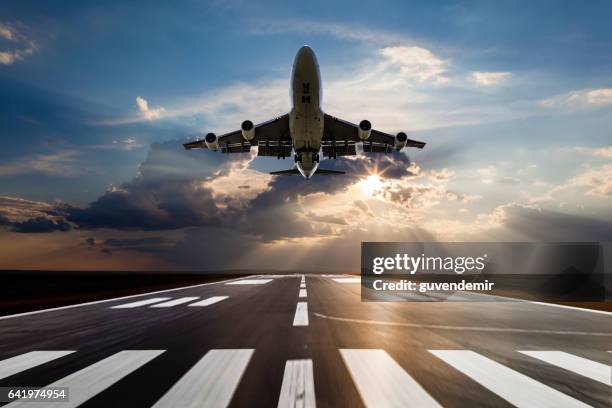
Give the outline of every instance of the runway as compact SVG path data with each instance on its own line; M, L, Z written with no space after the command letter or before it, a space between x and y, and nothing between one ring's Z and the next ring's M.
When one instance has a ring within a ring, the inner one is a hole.
M361 302L359 278L344 275L301 275L261 275L86 304L35 313L0 317L0 387L38 386L69 387L69 401L54 404L14 400L8 407L153 407L410 407L478 407L482 406L557 407L611 406L612 313L526 302Z

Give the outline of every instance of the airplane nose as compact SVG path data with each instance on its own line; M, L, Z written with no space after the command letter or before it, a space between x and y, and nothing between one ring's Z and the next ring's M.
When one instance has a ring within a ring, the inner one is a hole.
M304 45L299 49L297 54L297 58L301 59L306 58L311 58L314 56L314 52L310 46L306 45Z

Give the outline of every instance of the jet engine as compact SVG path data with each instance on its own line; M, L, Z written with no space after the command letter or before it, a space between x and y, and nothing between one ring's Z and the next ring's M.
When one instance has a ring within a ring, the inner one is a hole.
M241 129L242 135L245 140L250 141L255 137L255 131L253 122L249 120L244 120L241 125Z
M367 140L370 136L372 127L370 121L366 120L362 120L359 124L358 133L359 138L362 140Z
M399 151L400 150L406 145L407 141L407 137L406 133L402 132L400 132L396 135L395 140L395 146L394 144L395 149Z
M205 142L206 146L209 150L216 151L218 148L218 141L217 136L213 133L208 133L205 137Z

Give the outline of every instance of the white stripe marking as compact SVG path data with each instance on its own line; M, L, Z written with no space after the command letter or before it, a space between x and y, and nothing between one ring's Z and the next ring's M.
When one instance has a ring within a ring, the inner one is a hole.
M470 350L428 350L433 354L508 402L518 407L548 407L552 408L561 407L587 407L589 406L531 378Z
M607 385L612 385L612 367L601 363L560 351L518 351L521 353L550 364L589 378Z
M308 318L308 313L307 302L298 302L297 305L293 323L293 326L308 326L309 323Z
M184 297L175 299L165 302L152 305L151 308L166 308L175 306L194 301L195 300L199 299L199 297L195 296L197 297Z
M299 298L306 298L307 296L307 290L305 289L300 289L299 292Z
M69 354L74 353L74 351L33 351L0 361L0 379L5 378L29 369L46 363Z
M348 284L361 283L361 278L333 278L334 281L338 283L346 283Z
M227 285L251 285L262 284L266 284L272 281L272 279L244 279L235 281L231 282L225 284Z
M115 309L128 308L134 308L142 306L160 302L165 301L170 299L172 298L166 297L158 297L156 298L151 298L134 302L119 305L111 307L111 308Z
M46 388L65 387L69 388L69 397L68 401L45 402L44 407L68 408L77 407L114 384L126 376L164 352L163 350L125 350L117 353L96 363L76 372L53 383ZM41 408L41 403L35 401L18 400L4 407L20 407Z
M421 407L441 407L438 403L394 360L383 350L377 349L340 349L341 355L359 392L364 403L368 407L406 407L410 406Z
M167 407L226 407L230 402L244 372L252 356L254 349L228 349L226 350L211 350L201 359L153 406L154 408Z
M306 287L305 283L301 283L300 286L301 289L306 288Z
M201 301L189 304L188 306L190 307L195 306L208 306L224 300L228 298L228 296L214 296L209 298L201 300Z
M286 362L281 390L278 404L278 408L312 408L316 407L314 386L313 365L312 360L308 359L300 359L296 360L289 360Z
M138 294L112 298L88 302L74 304L52 308L44 309L16 314L3 316L0 316L0 320L22 317L36 314L69 309L78 307L87 306L104 303L151 295L155 294L164 293L206 286L235 281L235 280L244 278L236 278L234 279L224 280L216 282L212 282L187 286L143 293Z

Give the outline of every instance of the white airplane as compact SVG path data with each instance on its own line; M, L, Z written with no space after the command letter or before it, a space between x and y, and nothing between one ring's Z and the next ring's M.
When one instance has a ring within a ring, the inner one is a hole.
M322 86L319 67L314 51L308 46L304 46L299 49L294 61L291 82L291 90L292 108L290 112L271 120L255 125L249 119L242 122L241 129L219 136L209 132L204 139L182 144L186 149L203 148L224 153L238 153L249 152L252 146L258 146L258 156L275 156L279 159L293 154L296 165L294 169L270 172L274 175L301 175L309 180L315 172L325 175L342 174L345 172L318 168L321 154L325 157L334 159L340 156L356 155L356 143L362 143L364 152L381 153L390 153L394 149L398 151L407 146L422 149L426 143L408 139L404 132L393 135L373 129L369 120L363 120L357 125L324 113L321 108L322 94Z

